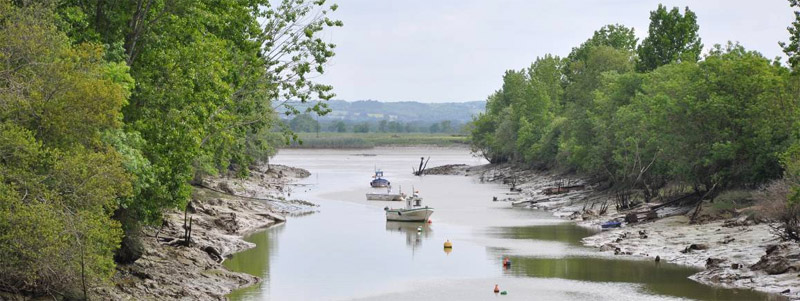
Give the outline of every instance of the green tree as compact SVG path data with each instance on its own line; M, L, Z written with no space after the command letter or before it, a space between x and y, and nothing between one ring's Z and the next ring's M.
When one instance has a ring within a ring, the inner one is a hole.
M6 0L1 0L0 6L0 109L0 171L0 252L6 255L0 257L0 290L38 295L63 296L67 298L87 298L89 289L107 281L114 272L113 253L119 246L121 235L120 224L111 217L120 200L130 197L132 178L124 169L122 155L102 139L104 133L121 130L120 111L129 94L130 79L119 64L105 61L103 47L92 43L71 44L69 40L55 25L59 22L50 3L33 3L17 6Z
M590 50L596 47L605 46L624 51L633 52L636 50L637 39L633 28L629 28L625 26L617 24L610 24L602 27L594 33L592 37L577 47L573 48L571 52L567 58L567 62L571 64L578 62L585 62L589 55ZM569 78L574 77L571 65L565 68Z
M381 120L378 125L378 132L385 132L387 131L387 127L388 121L386 120Z
M613 48L608 46L598 46L590 49L586 60L572 63L572 70L575 71L572 81L565 89L565 104L562 116L566 119L559 143L559 160L568 166L588 172L601 172L601 166L596 158L602 154L598 152L597 140L599 133L595 131L598 121L594 116L596 112L595 103L595 92L601 85L603 77L609 74L624 74L633 70L632 53L626 50Z
M353 132L356 133L368 133L369 131L369 124L366 122L361 122L363 123L355 124L353 127Z
M126 244L128 235L136 233L138 221L157 223L163 208L182 207L189 197L190 180L232 169L245 176L251 164L264 161L275 152L276 145L297 138L285 127L282 140L272 128L280 124L276 109L281 108L289 115L302 113L286 100L328 99L333 96L330 86L317 83L311 79L324 72L324 66L334 54L335 45L322 41L319 33L329 27L342 26L342 22L329 17L336 5L327 5L322 1L230 1L204 2L177 0L94 1L66 0L58 2L57 11L60 28L77 44L89 42L105 46L105 59L114 64L114 73L121 79L129 79L129 104L123 108L125 129L108 134L106 139L124 154L125 165L136 178L133 197L125 201L116 216L125 220ZM323 114L328 111L323 103L316 103L306 111Z
M396 121L392 121L388 123L387 128L388 131L394 133L398 133L403 132L404 129L402 124L400 122Z
M787 29L790 35L788 43L784 42L779 42L779 44L788 58L789 65L796 71L799 66L800 68L800 11L794 10L795 19ZM800 0L788 0L791 8L800 9Z
M695 13L685 7L683 15L676 6L668 11L666 7L660 4L658 8L650 13L650 22L648 35L639 46L637 50L638 55L637 70L641 72L645 72L653 70L660 66L674 62L695 62L699 60L703 46L698 33L699 27Z
M440 122L440 126L441 132L448 133L452 131L453 129L452 125L452 121L448 120L444 120Z
M346 124L344 123L345 122L340 120L335 122L330 125L329 130L341 133L346 132Z
M686 183L702 190L746 186L751 187L781 176L778 155L787 148L798 109L792 100L788 70L773 64L756 52L748 51L737 45L729 45L725 48L718 46L700 64L688 63L672 64L659 69L648 75L643 84L643 91L636 98L631 108L638 114L637 121L630 122L647 125L644 133L623 135L629 139L645 140L645 148L659 151L658 160L663 162L668 178Z
M291 130L297 132L315 132L319 130L320 126L318 122L311 115L307 114L302 114L294 117L289 123Z

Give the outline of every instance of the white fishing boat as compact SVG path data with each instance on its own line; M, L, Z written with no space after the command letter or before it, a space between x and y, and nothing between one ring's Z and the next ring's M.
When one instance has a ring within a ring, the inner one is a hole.
M397 193L392 193L391 191L391 187L387 187L387 192L383 193L366 193L366 196L367 200L382 201L401 201L403 197L402 191L401 191Z
M427 206L423 207L421 206L422 198L417 194L419 193L415 191L411 197L403 197L402 200L405 201L405 208L393 209L388 207L384 208L387 221L421 222L426 222L433 213L433 209Z

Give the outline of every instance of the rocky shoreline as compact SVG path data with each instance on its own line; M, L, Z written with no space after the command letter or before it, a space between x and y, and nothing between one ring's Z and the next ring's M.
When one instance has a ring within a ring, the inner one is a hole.
M291 192L291 182L308 176L308 172L302 169L277 165L255 169L247 179L215 178L204 180L195 190L187 212L175 210L165 213L162 227L143 228L143 240L145 251L142 257L132 264L118 266L111 286L97 288L92 292L100 299L127 300L157 300L168 299L191 300L224 300L231 291L258 283L261 279L251 275L229 271L221 265L225 258L235 253L254 247L254 244L244 241L244 236L285 221L287 215L305 214L315 211L315 205L302 201L285 199ZM191 242L187 244L184 240L184 216L191 217Z
M713 286L750 289L781 295L793 300L800 300L800 244L789 242L783 242L774 235L769 224L756 222L746 215L736 216L726 219L714 219L696 224L689 224L690 207L675 206L660 210L658 216L644 221L624 224L622 228L600 232L582 240L584 245L597 248L601 251L620 256L633 256L705 269L689 278ZM510 188L507 194L495 197L495 201L506 201L521 207L536 208L550 211L556 216L577 221L578 225L599 229L602 223L613 220L624 221L628 212L618 212L614 205L613 195L605 189L605 184L594 179L568 174L559 174L519 168L509 164L496 165L468 166L448 166L440 168L431 168L438 174L461 175L477 177L482 181L508 184ZM558 187L573 187L565 190ZM644 208L653 204L642 204Z

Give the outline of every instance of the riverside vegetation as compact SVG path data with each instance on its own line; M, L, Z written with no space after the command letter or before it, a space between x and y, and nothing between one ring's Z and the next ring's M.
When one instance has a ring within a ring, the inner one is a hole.
M359 149L372 148L378 146L417 146L421 145L438 146L446 147L451 146L466 146L468 142L468 137L464 135L433 133L321 133L318 135L314 133L298 133L298 141L292 143L289 148L348 149Z
M186 1L182 0L76 1L72 0L22 1L0 0L0 254L0 291L19 295L88 300L96 288L108 287L118 265L134 263L144 253L140 228L160 224L164 210L185 207L192 191L190 182L201 183L205 177L216 175L247 176L250 167L267 160L277 146L293 138L290 132L281 130L276 112L279 105L288 114L302 113L274 99L323 100L332 98L331 87L310 80L322 72L335 46L319 38L320 31L343 24L329 16L338 6L316 1ZM324 113L326 109L323 103L316 102L306 110Z
M758 197L735 199L740 205L722 204L718 207L745 207L759 199L764 199L756 213L779 225L777 233L785 239L800 240L800 97L799 72L800 12L795 12L797 19L789 28L789 43L780 43L789 58L787 66L737 44L715 45L706 55L701 55L702 45L695 14L687 7L683 11L660 6L649 15L651 21L647 37L639 43L632 29L618 24L604 26L565 57L545 54L525 69L506 71L502 87L488 98L485 113L477 116L472 124L471 141L473 150L493 163L510 162L530 167L574 171L604 179L616 199L620 211L640 204L686 196L699 202L712 201L726 190L764 188ZM800 9L800 1L790 0L790 7Z

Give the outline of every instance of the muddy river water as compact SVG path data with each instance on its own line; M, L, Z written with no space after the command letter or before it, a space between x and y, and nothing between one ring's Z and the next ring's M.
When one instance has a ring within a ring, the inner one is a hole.
M494 196L503 198L508 186L479 182L475 177L455 176L412 176L411 171L422 156L431 157L429 166L460 163L474 165L487 163L482 159L471 156L466 148L379 148L368 150L282 150L271 162L308 169L312 175L293 188L289 198L308 200L320 205L318 213L289 219L287 223L251 235L247 240L256 243L257 247L234 255L224 263L230 269L255 275L263 279L262 283L232 293L229 297L234 300L492 300L663 300L689 299L710 300L766 300L771 296L747 290L721 289L699 284L687 279L696 269L671 264L617 257L580 245L580 239L593 234L594 230L579 227L543 211L511 208L509 203L491 201ZM425 204L436 209L429 224L385 221L384 206L401 207L399 202L366 201L365 193L375 191L368 184L376 167L383 170L395 189L419 190ZM442 246L447 239L454 244L448 253ZM493 289L497 284L507 295L494 294ZM511 267L503 268L503 257L511 259Z

